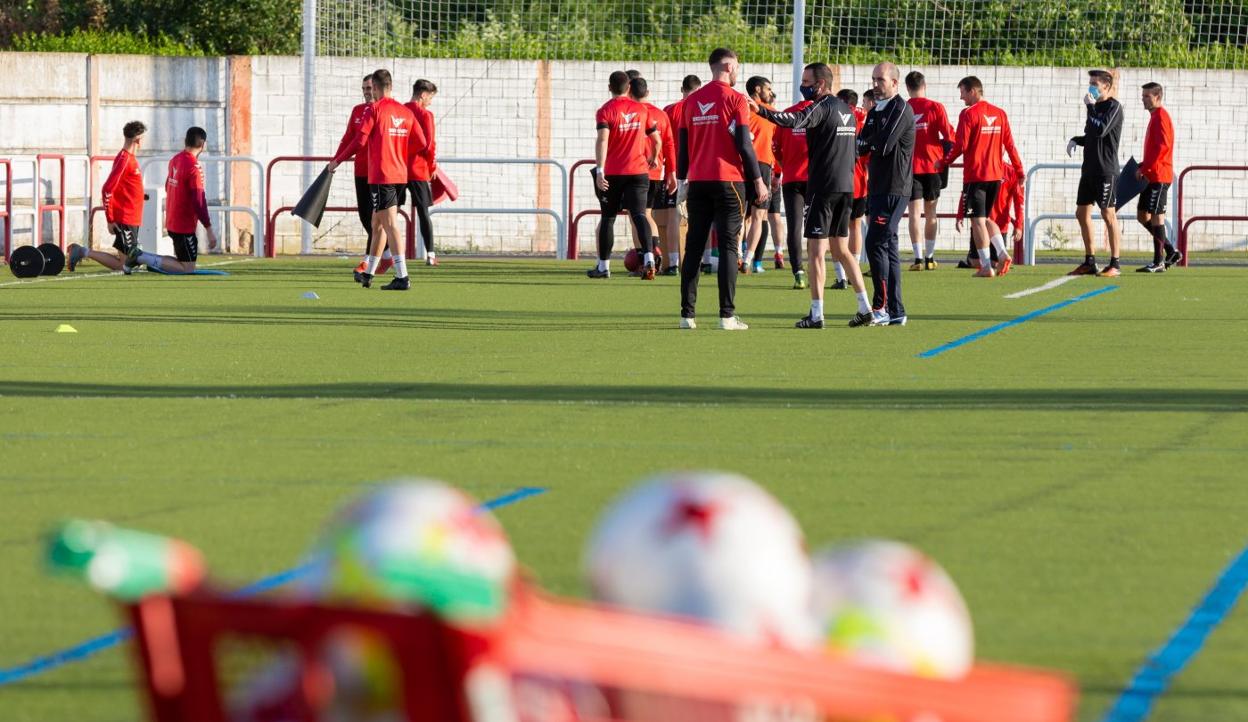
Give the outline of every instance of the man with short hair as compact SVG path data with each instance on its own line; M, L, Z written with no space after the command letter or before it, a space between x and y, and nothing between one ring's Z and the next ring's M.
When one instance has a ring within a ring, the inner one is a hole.
M871 325L903 326L908 322L901 296L901 266L898 247L898 227L913 185L914 114L910 106L898 97L900 78L898 67L890 61L875 65L872 72L874 107L868 114L858 138L858 155L870 154L868 188L868 209L869 227L865 241L874 289Z
M405 202L410 155L425 145L425 138L411 111L393 98L393 79L388 69L378 69L372 76L375 100L365 111L357 133L346 148L341 149L327 166L330 173L334 172L338 165L361 148L367 148L373 237L372 245L366 258L366 270L359 275L361 286L369 288L379 266L381 249L387 244L394 260L395 277L382 290L408 290L410 286L403 243L397 228L397 211Z
M203 170L197 159L206 146L207 134L201 127L191 127L186 132L183 150L169 161L165 188L166 204L164 217L165 231L172 241L176 257L160 256L142 251L137 243L132 246L127 256L131 266L145 265L160 272L175 274L193 273L196 267L198 252L197 224L202 224L208 237L209 250L217 247L217 239L209 218Z
M369 193L368 172L368 154L363 147L354 152L354 182L357 213L360 221L366 232L366 241L364 249L364 256L368 255L372 246L372 201ZM363 102L353 107L346 127L335 155L347 147L358 133L359 126L363 119L365 109L375 100L371 74L364 76L361 89L363 97ZM377 272L384 274L389 271L394 262L388 249L384 252ZM367 261L362 259L354 270L355 281L359 283L361 274L367 271Z
M753 145L761 176L771 195L766 205L752 207L746 222L745 238L747 247L739 268L742 272L762 273L764 269L760 257L756 255L756 249L761 255L766 246L764 226L771 225L778 250L779 242L778 226L781 196L779 183L773 181L778 174L775 172L776 158L773 146L776 126L762 121L756 114L750 114L750 129ZM768 78L753 75L746 83L747 95L753 102L772 111L775 96Z
M794 325L800 329L822 329L824 325L823 301L826 276L825 257L829 250L829 238L833 257L850 269L850 278L857 294L858 312L848 323L852 327L871 325L872 315L862 277L849 253L848 244L849 227L854 188L853 171L856 160L857 121L850 106L833 94L835 81L831 68L823 63L812 63L803 68L802 86L814 88L814 103L798 113L777 112L752 102L751 107L763 118L781 126L806 128L809 155L808 180L809 205L806 210L805 232L811 269L811 304L809 313Z
M641 280L653 280L656 273L650 224L646 214L649 185L649 170L657 166L661 140L657 124L652 120L646 107L629 97L630 79L624 71L614 71L609 75L608 88L611 98L596 113L595 167L591 171L602 214L598 227L598 260L596 266L586 271L589 278L610 279L609 263L614 243L614 221L622 209L628 213L644 253Z
M659 156L657 165L649 170L649 181L645 214L651 234L652 247L657 249L666 247L661 242L667 219L666 197L676 191L675 168L676 160L675 144L670 122L666 113L645 99L649 97L648 82L641 77L630 80L630 97L647 109L650 121L658 127L658 138L648 137L648 144L658 144L658 148L650 148L648 152L657 151ZM663 258L655 257L655 269L662 265Z
M665 211L655 220L659 223L663 238L662 248L666 251L667 260L662 275L678 276L680 272L680 260L683 255L685 242L681 232L681 214L678 208L676 192L668 192L664 200ZM674 144L679 130L679 123L683 116L683 106L686 98L703 84L698 76L692 74L684 76L681 86L681 99L663 108L669 119Z
M909 230L915 259L909 271L935 270L937 266L934 256L938 228L937 205L943 185L942 176L937 166L954 134L944 106L926 97L926 83L924 75L918 71L911 71L905 79L909 100L915 119L914 179L909 206ZM925 221L920 234L920 213Z
M735 52L726 48L716 48L708 58L713 80L687 98L679 131L677 178L687 181L683 195L687 196L689 223L686 253L681 266L681 329L694 329L698 280L701 272L700 261L713 224L718 237L721 256L718 271L720 330L745 330L749 328L735 313L735 287L742 220L747 203L766 203L770 192L761 178L748 127L749 111L747 98L732 88L738 77L739 61Z
M862 253L864 241L863 220L867 212L867 202L870 153L857 157L854 170L854 199L852 207L849 240L849 249L853 262L860 272L859 259ZM860 107L855 103L850 103L850 98L856 101L857 97L853 90L845 89L840 97L849 104L855 113L858 132L860 136L867 114L875 107L873 90L869 88L862 93ZM844 290L848 287L845 266L839 262L834 262L835 282L830 286L830 290Z
M1077 218L1085 250L1085 260L1068 275L1120 276L1119 250L1120 246L1120 230L1116 215L1116 184L1119 172L1118 152L1123 126L1123 115L1120 103L1116 98L1112 73L1102 70L1088 71L1089 79L1088 90L1084 97L1086 116L1084 135L1071 138L1067 146L1067 154L1072 156L1075 146L1083 146L1084 150L1080 181L1077 193ZM1104 269L1098 269L1095 257L1095 237L1092 225L1092 205L1099 207L1106 227L1107 239L1110 250L1110 262Z
M970 218L980 264L976 277L991 277L1008 274L1013 260L1005 247L1001 229L991 218L1004 177L1002 158L1003 149L1016 169L1023 167L1022 159L1016 147L1007 115L1004 110L983 100L983 82L975 76L967 76L958 83L959 95L966 106L959 115L958 127L952 148L935 165L937 172L952 165L960 157L964 157L963 194L966 215ZM990 260L989 246L996 249L998 260L995 269Z
M409 142L409 178L407 186L411 196L426 256L426 265L435 268L438 264L434 248L433 231L430 210L432 203L431 181L437 168L436 161L435 125L433 113L427 109L438 91L437 86L429 80L419 79L413 84L412 99L405 105L412 113L425 138L425 143L422 147Z
M146 127L141 121L130 121L123 128L124 146L116 156L109 174L102 187L102 202L109 231L114 237L113 247L117 253L89 249L76 243L70 245L67 257L67 267L72 273L84 259L91 259L112 270L130 274L134 268L128 263L128 255L138 244L137 234L142 221L145 196L141 171L136 158L141 146Z
M1182 261L1183 255L1166 237L1165 214L1168 192L1173 179L1173 161L1174 129L1170 116L1163 103L1163 88L1159 83L1151 82L1142 86L1142 103L1150 118L1145 136L1143 160L1137 170L1137 178L1149 183L1140 195L1137 207L1137 219L1152 236L1154 248L1152 263L1137 269L1137 272L1160 273Z

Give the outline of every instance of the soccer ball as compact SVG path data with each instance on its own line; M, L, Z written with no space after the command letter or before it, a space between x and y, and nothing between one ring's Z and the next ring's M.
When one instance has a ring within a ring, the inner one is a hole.
M583 564L595 599L628 609L695 619L757 641L768 641L799 648L817 645L817 632L811 614L812 572L800 529L788 511L760 486L732 473L682 473L654 478L618 499L602 517L588 547Z
M513 552L497 520L467 495L441 482L426 480L402 480L376 490L349 504L332 520L311 554L312 575L304 590L320 599L407 606L432 610L448 621L467 624L487 623L498 619L504 613L517 568Z
M970 670L975 656L972 623L965 602L951 578L937 563L905 544L891 541L871 540L821 550L814 555L815 612L822 625L826 647L862 663L900 673L933 678L960 678Z

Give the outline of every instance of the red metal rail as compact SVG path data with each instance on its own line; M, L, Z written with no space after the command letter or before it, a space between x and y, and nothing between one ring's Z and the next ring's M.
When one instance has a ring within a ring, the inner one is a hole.
M35 188L36 198L34 207L41 222L44 214L50 212L56 214L58 219L58 238L60 249L65 250L65 237L66 233L65 224L66 181L65 156L60 154L40 154L36 155ZM45 160L55 161L59 164L60 184L59 203L43 204L42 195L39 191L39 184L42 179L42 167ZM35 246L39 244L39 239L35 239Z
M4 208L0 215L4 221L3 252L4 263L8 263L12 244L12 203L13 191L11 161L6 158L0 160L0 164L5 170L4 186L5 199Z
M1195 171L1230 171L1237 172L1248 171L1248 166L1242 165L1229 166L1209 165L1195 165L1187 167L1180 173L1177 184L1177 214L1176 225L1178 236L1178 248L1184 255L1180 265L1186 267L1189 259L1188 246L1188 229L1194 222L1211 221L1248 221L1248 215L1199 215L1185 218L1184 207L1184 182L1188 174Z

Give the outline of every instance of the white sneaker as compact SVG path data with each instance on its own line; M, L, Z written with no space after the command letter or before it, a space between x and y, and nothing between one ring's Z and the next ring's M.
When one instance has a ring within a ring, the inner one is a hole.
M873 310L872 315L871 326L888 326L891 320L887 311L883 310Z
M740 320L741 319L737 316L726 318L720 318L719 327L722 330L748 330L749 326Z
M696 322L694 318L681 317L679 327L681 329L691 330L697 328Z

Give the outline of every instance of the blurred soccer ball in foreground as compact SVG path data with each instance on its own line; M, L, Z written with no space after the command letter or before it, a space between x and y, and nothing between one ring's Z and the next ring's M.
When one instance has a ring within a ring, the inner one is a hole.
M814 555L815 579L815 612L822 625L825 643L829 649L846 654L859 662L901 673L936 678L957 678L966 674L973 664L974 648L972 623L964 601L953 581L939 565L915 549L899 542L871 540L824 549Z
M809 646L817 639L809 609L812 589L811 568L799 527L788 511L763 489L741 476L709 472L676 474L654 478L618 499L603 515L591 539L584 562L592 591L597 600L635 610L694 618L759 641L772 641L795 647Z

